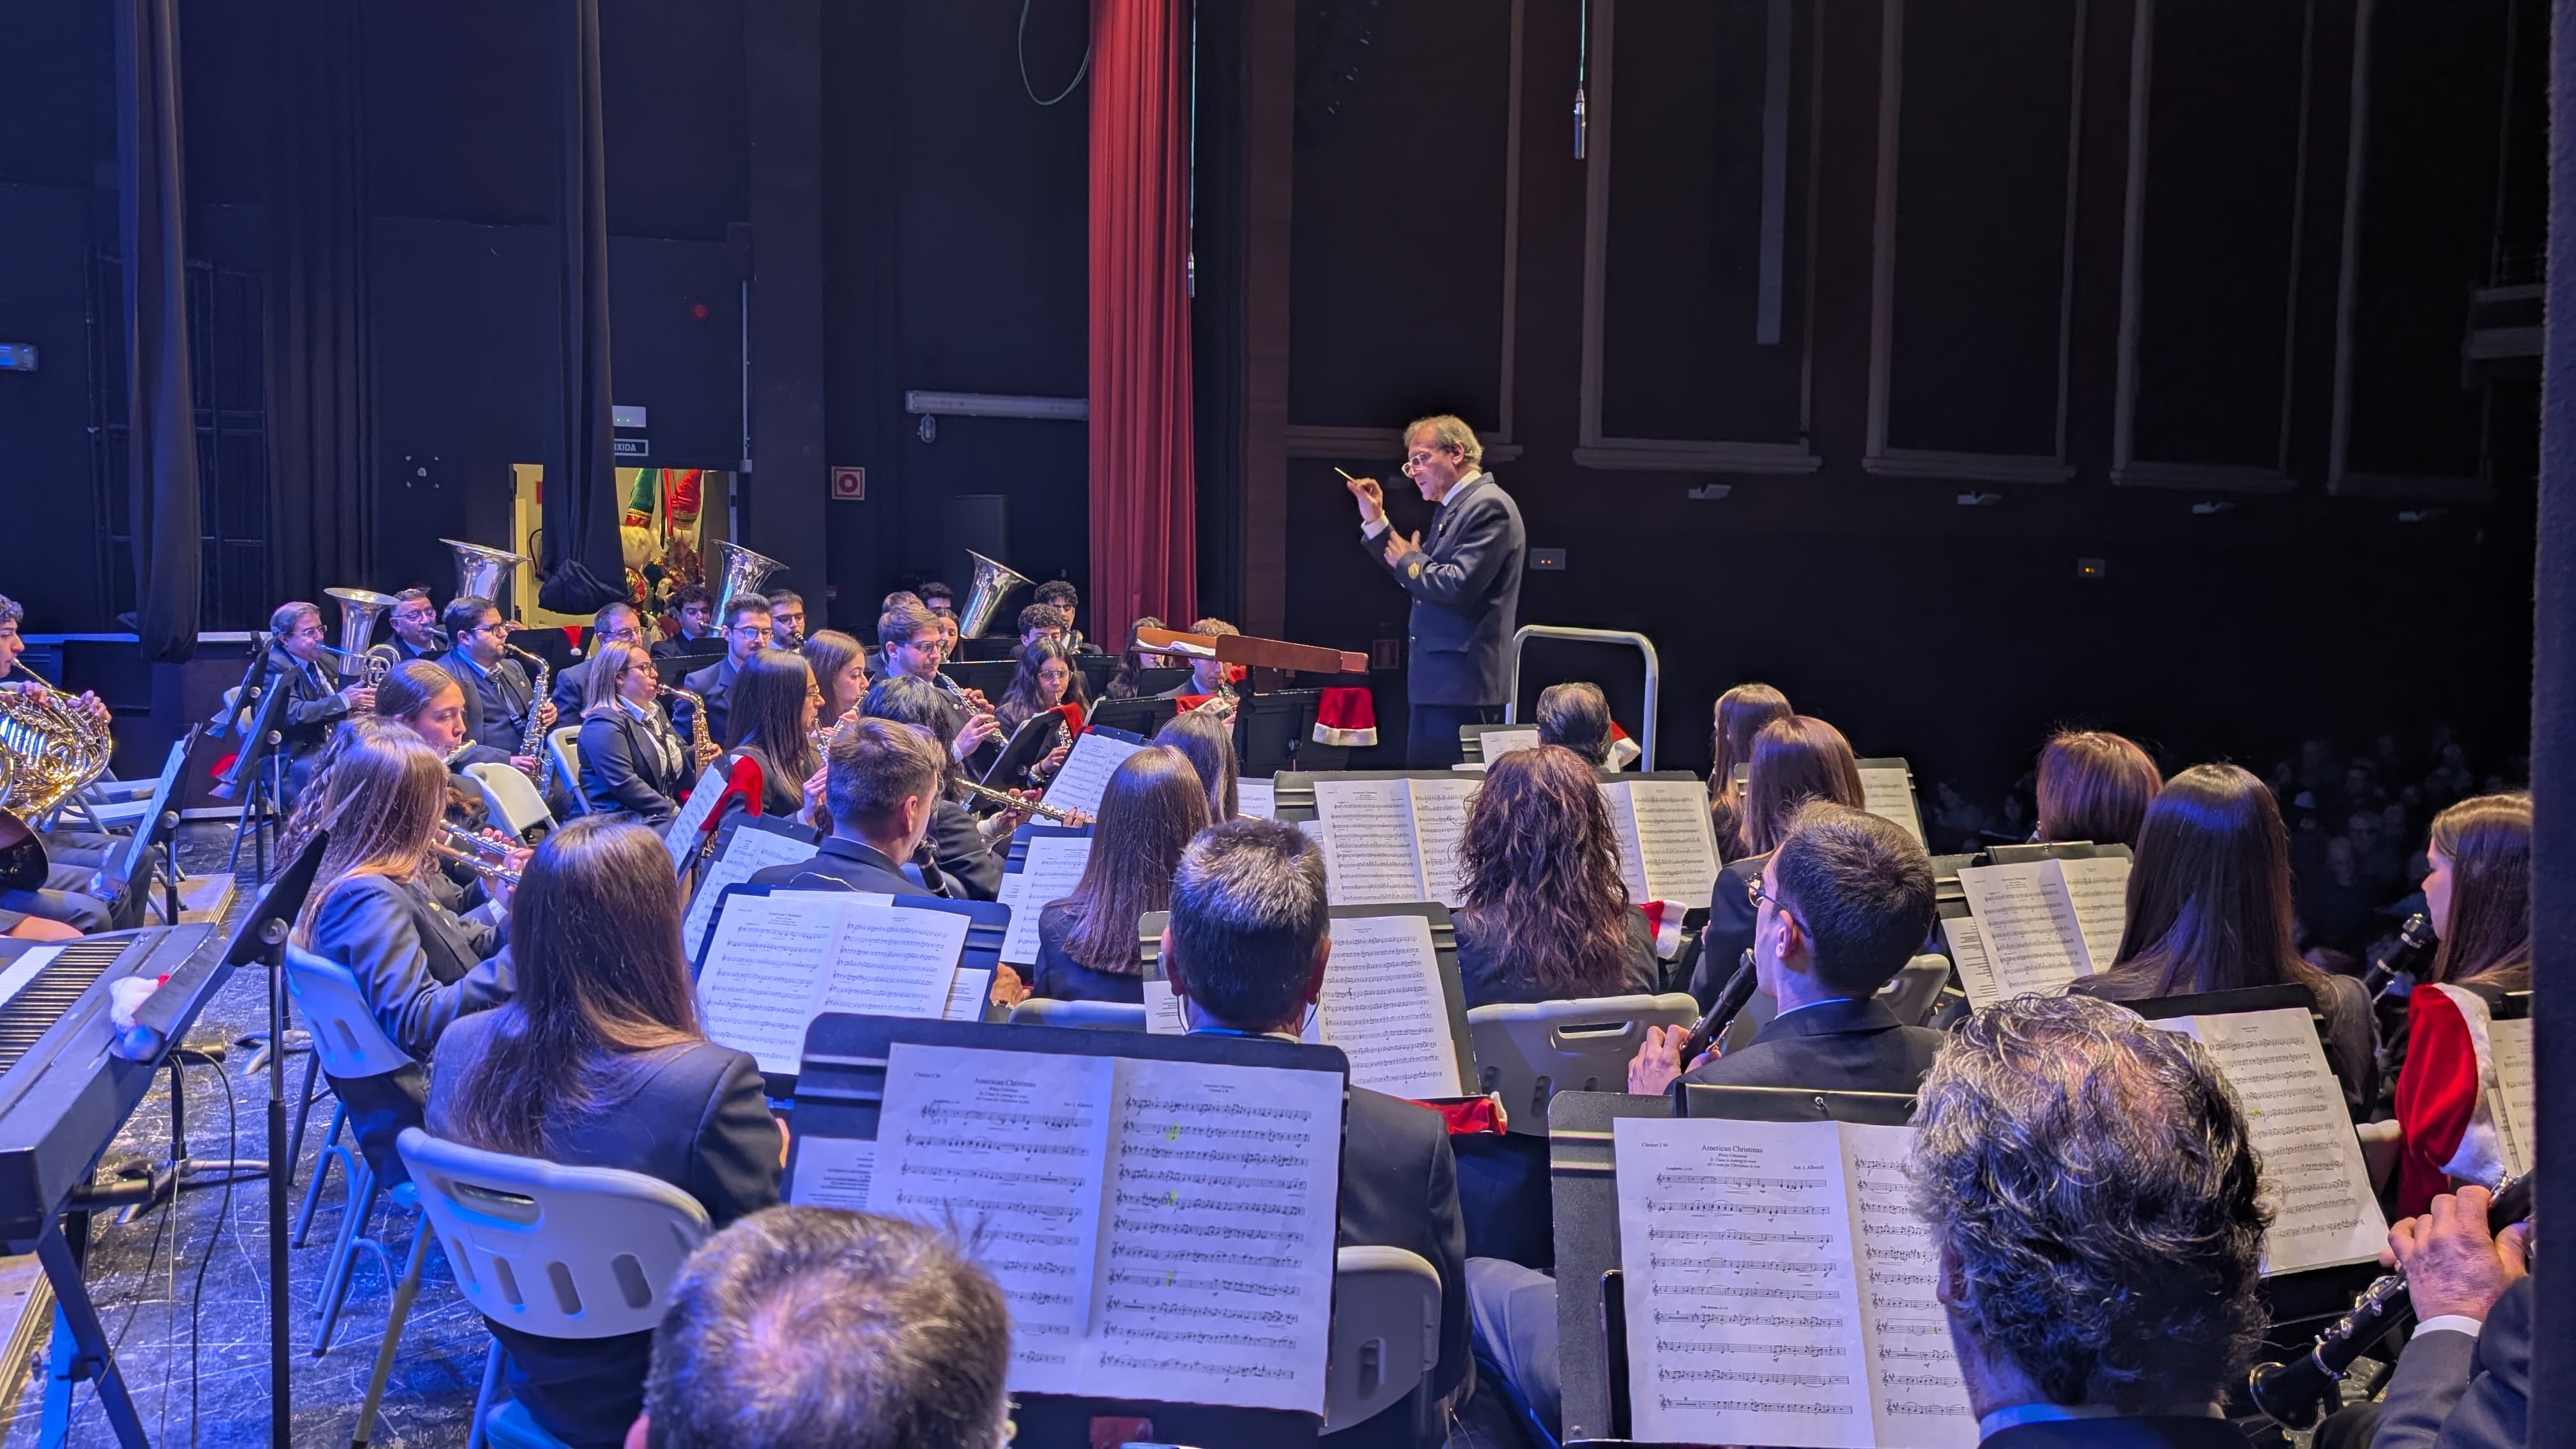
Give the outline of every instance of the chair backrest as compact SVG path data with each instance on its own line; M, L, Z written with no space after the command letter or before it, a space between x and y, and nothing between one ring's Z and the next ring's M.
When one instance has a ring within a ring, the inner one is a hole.
M1080 1000L1074 1001L1029 997L1011 1007L1010 1023L1107 1030L1147 1031L1146 1009L1140 1004Z
M1400 1248L1360 1246L1337 1249L1324 1422L1326 1436L1367 1422L1421 1387L1439 1363L1443 1287L1436 1267L1419 1255Z
M588 814L590 809L586 795L579 784L578 724L556 727L546 736L546 747L553 757L556 778L562 781L577 814Z
M380 1075L410 1064L413 1059L386 1035L352 973L334 961L290 944L285 949L285 980L299 1010L305 1015L313 1045L328 1076L344 1080Z
M466 766L465 771L480 787L492 818L507 832L524 838L529 830L539 827L552 828L556 821L527 777L505 763L487 761Z
M657 1178L619 1169L561 1166L541 1160L479 1150L409 1127L398 1137L398 1150L468 1301L493 1322L546 1338L593 1339L652 1330L665 1315L668 1288L687 1258L712 1230L706 1211L690 1194Z
M1700 1016L1698 1004L1687 992L1480 1006L1467 1013L1482 1092L1500 1094L1510 1133L1546 1137L1549 1100L1559 1091L1625 1091L1627 1066L1651 1025L1690 1025Z
M1929 1020L1949 979L1951 968L1949 959L1936 953L1913 956L1906 966L1880 990L1880 995L1900 1021L1909 1026L1921 1026Z

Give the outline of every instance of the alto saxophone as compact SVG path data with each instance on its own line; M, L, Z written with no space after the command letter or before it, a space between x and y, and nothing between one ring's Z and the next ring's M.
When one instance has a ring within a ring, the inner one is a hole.
M543 749L544 731L540 710L548 700L552 673L551 666L540 656L514 645L505 644L504 648L510 653L536 666L526 724L518 754L535 762L531 778L536 782L541 796L549 791L553 772L552 752Z
M674 696L692 703L691 773L702 770L706 761L717 751L708 731L706 702L697 693L673 685L663 684L657 686L657 695Z

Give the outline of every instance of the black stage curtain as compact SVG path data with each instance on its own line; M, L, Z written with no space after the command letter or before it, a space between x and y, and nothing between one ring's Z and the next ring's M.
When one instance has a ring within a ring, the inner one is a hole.
M136 588L136 628L146 660L179 663L193 656L201 615L200 485L189 333L179 34L176 0L117 0L115 7L120 213L129 449L127 469Z
M623 501L617 496L611 425L610 350L603 128L597 0L556 0L562 106L560 186L561 428L547 467L543 495L539 601L545 609L578 615L627 596L619 534Z
M267 185L267 372L272 600L319 599L329 586L381 587L374 576L377 483L375 378L368 299L368 197L364 151L362 7L344 0L271 0L270 33L276 70Z
M2558 1165L2536 1185L2552 1218L2569 1219L2568 1200L2554 1195L2576 1157L2576 0L2555 0L2551 30L2550 209L2536 564L2531 769L2535 809L2533 951L2539 1158ZM2576 1253L2562 1251L2538 1257L2532 1333L2530 1444L2565 1444L2576 1415Z

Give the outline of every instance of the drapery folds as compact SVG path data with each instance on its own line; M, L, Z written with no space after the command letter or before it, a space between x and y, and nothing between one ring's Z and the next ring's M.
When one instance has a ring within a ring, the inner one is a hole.
M581 615L627 595L619 536L622 502L616 486L611 407L607 232L598 0L548 0L556 22L560 105L559 194L560 426L546 462L538 601L546 610Z
M202 554L197 437L190 349L177 0L116 0L114 12L118 135L119 233L124 314L128 444L126 475L136 589L135 617L143 655L148 661L183 662L193 655L201 617Z

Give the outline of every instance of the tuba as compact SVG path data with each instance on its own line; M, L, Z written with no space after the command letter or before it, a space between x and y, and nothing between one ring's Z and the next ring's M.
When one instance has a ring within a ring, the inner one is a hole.
M720 582L712 618L719 628L724 627L728 605L737 597L761 594L763 585L770 575L784 568L784 564L734 542L719 540L714 543L719 565Z
M499 603L501 585L505 582L508 568L531 560L510 551L447 539L441 539L456 555L458 584L457 597L478 597Z
M399 602L392 596L356 588L331 588L324 592L341 604L341 641L335 653L344 679L353 676L369 690L379 686L391 669L392 659L368 651L377 620Z
M0 808L29 821L42 818L106 771L114 745L109 729L91 716L74 697L55 689L28 671L39 687L36 691L0 690L0 753L8 756L4 790L0 788Z
M1004 600L1014 591L1033 582L1005 565L972 550L966 550L973 567L972 582L968 597L960 612L958 625L961 638L980 638L999 611Z

